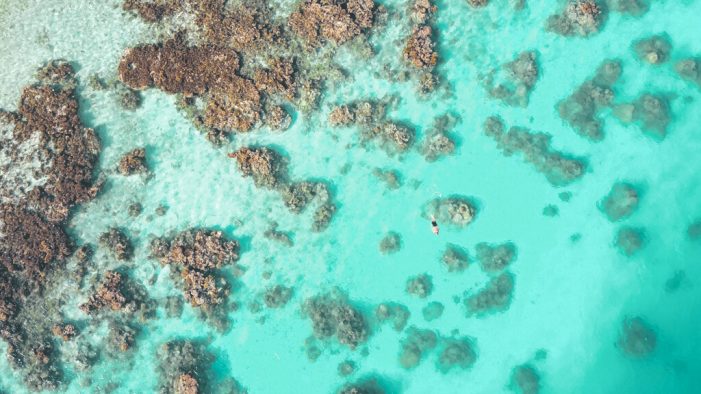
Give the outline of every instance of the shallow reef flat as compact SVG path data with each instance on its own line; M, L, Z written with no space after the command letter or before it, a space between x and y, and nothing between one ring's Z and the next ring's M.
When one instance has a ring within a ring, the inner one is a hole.
M698 338L701 266L701 175L701 44L696 33L701 1L621 0L458 0L0 0L0 241L0 392L135 393L456 393L468 389L482 393L580 393L700 392L701 346Z

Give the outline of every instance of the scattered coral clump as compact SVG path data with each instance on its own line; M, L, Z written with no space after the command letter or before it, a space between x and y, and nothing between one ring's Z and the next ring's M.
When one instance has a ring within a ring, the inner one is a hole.
M380 242L379 247L380 252L384 254L391 254L396 252L401 249L401 237L398 233L394 232L390 232L385 235Z
M630 216L636 210L639 203L639 194L633 186L627 183L617 182L612 187L608 194L603 199L598 206L611 222L616 222L622 220Z
M640 317L635 317L631 318L627 318L623 321L622 328L618 342L618 347L628 356L636 358L642 358L647 356L655 350L657 343L657 337L654 331L646 321Z
M112 228L100 236L99 241L101 245L109 249L117 260L130 260L133 254L133 248L129 239L123 231L117 228Z
M441 261L446 268L447 268L449 272L461 272L465 270L468 266L470 262L469 257L467 251L463 248L457 245L453 244L447 244L446 248L441 258Z
M510 387L518 394L539 394L541 387L540 377L538 371L531 364L523 364L515 367L512 371L510 383Z
M550 147L551 141L551 136L544 133L537 133L521 127L513 127L507 132L501 119L494 117L489 117L484 126L485 134L497 141L497 146L505 156L511 156L515 154L522 154L525 161L533 165L537 171L543 173L551 184L559 187L570 183L584 175L587 165L582 159L575 158L554 150Z
M288 20L288 24L293 32L304 39L309 46L318 46L328 41L338 44L342 44L359 35L365 30L371 28L373 24L373 14L375 7L373 0L303 0L296 11L291 14Z
M346 345L352 349L365 342L370 334L368 325L365 318L361 312L348 303L347 299L339 294L328 294L318 295L308 299L304 302L303 309L304 313L312 320L314 335L318 338L322 339L335 336L339 343Z
M476 257L483 271L490 273L497 273L502 271L505 269L515 260L517 251L516 246L510 242L493 245L485 243L480 243L476 245Z
M406 292L411 295L421 298L425 298L430 295L433 289L432 277L426 274L422 274L412 277L408 278L406 284Z
M411 32L407 39L402 53L404 59L410 66L412 73L418 81L419 93L426 94L431 92L435 89L436 79L434 73L434 69L438 62L439 56L435 41L436 29L432 26L437 7L432 0L415 0L409 10L409 16L412 23Z
M620 104L614 107L614 115L625 124L636 124L640 126L643 132L652 137L659 140L663 139L666 135L668 126L671 121L672 116L670 106L666 97L648 93L642 93L634 103Z
M597 1L593 0L569 0L568 4L560 13L549 17L546 23L547 30L551 31L564 36L587 36L593 34L598 33L600 26L604 21L606 15L604 11Z
M439 224L447 224L458 228L462 228L470 224L473 220L477 212L476 205L471 198L465 196L456 195L443 198L437 198L430 201L424 209L425 215L429 217L433 215Z
M410 369L418 366L426 354L426 353L435 348L438 341L438 337L434 331L426 329L421 329L412 326L407 331L407 336L401 343L401 348L399 356L399 362L402 367L406 369Z
M393 328L397 331L401 331L404 329L411 314L407 307L398 303L386 302L377 306L375 310L375 316L380 323L391 322Z
M498 69L492 70L487 76L484 83L489 95L494 98L503 101L506 105L526 107L528 104L530 93L534 88L538 78L539 72L537 61L537 53L534 51L524 51L518 55L516 59L503 65Z
M644 246L645 238L644 230L640 228L625 226L619 229L616 234L614 243L617 249L626 256L631 256L635 254Z
M675 65L675 71L684 79L690 81L694 83L701 89L701 58L688 58L679 61Z
M511 302L514 285L514 280L513 275L508 272L505 272L489 280L486 286L464 300L468 315L482 316L496 312L501 312L507 310Z
M477 355L472 340L466 337L461 338L443 338L440 345L440 351L437 366L442 373L446 373L456 368L465 370L471 367L477 359Z
M572 126L578 134L593 141L600 141L604 138L603 123L599 115L602 110L612 106L615 93L612 87L619 78L621 73L621 67L619 61L607 60L597 70L593 78L584 82L575 92L558 104L558 110L560 117Z
M146 173L149 171L146 162L146 152L144 148L137 148L126 154L120 159L118 167L119 173L123 175L130 175L142 173Z
M448 113L435 119L431 128L426 132L426 136L421 147L421 153L429 163L437 160L442 157L454 154L456 147L456 143L451 135L449 131L453 129L460 120L458 116Z
M638 58L650 64L657 65L664 63L669 59L671 50L671 44L669 40L666 36L656 35L636 42L633 47Z

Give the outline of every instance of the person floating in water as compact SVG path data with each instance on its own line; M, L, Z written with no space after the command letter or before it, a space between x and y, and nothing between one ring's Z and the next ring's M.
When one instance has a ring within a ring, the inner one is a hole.
M431 215L431 219L432 231L435 235L438 235L439 233L439 228L438 226L435 218L434 215Z

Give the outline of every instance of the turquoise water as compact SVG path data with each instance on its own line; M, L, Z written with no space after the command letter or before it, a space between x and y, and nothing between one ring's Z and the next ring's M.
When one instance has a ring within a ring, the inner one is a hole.
M99 166L108 183L100 197L76 209L69 230L78 243L96 243L107 227L122 226L136 245L132 276L145 284L153 299L180 294L166 268L149 257L149 238L197 227L217 228L243 243L240 264L245 273L236 279L231 298L241 307L230 315L233 327L223 335L201 320L187 304L180 319L167 318L163 310L138 333L136 351L123 357L104 357L88 372L79 372L61 389L67 392L153 392L158 386L156 351L169 339L204 339L216 359L212 367L218 381L232 376L251 393L329 393L349 381L377 375L389 393L497 393L510 391L509 382L513 367L529 362L540 374L543 393L693 393L701 391L700 291L701 244L688 239L687 226L701 215L701 107L701 90L674 74L675 61L701 53L696 16L701 12L701 1L653 1L649 11L639 19L611 12L600 33L587 38L565 38L544 30L545 19L561 7L555 2L529 1L524 11L514 11L506 0L495 0L485 9L473 10L463 1L438 1L437 20L441 85L428 99L418 96L413 82L389 82L376 73L385 64L398 65L408 28L402 1L384 1L392 16L386 29L370 38L378 55L363 61L345 47L336 55L348 78L330 85L323 95L321 110L308 115L296 114L292 127L281 134L262 130L234 136L228 144L217 149L176 109L176 98L154 89L142 92L143 104L133 113L120 108L114 92L90 90L86 80L95 73L112 80L123 49L157 39L155 30L123 12L118 1L0 1L0 58L2 62L0 107L14 111L22 87L32 82L33 70L51 58L65 58L76 64L83 123L97 130L103 145ZM438 351L429 352L417 368L405 371L397 360L405 334L372 322L370 340L354 352L332 340L321 343L322 354L314 363L307 359L304 340L312 334L311 322L300 313L303 300L338 286L369 318L379 303L390 301L405 304L412 314L407 325L472 338L478 357L472 368L442 374L436 367ZM604 59L620 59L623 72L616 86L616 102L631 102L645 91L667 96L673 117L663 141L642 133L639 126L623 124L607 110L602 113L605 139L597 144L584 139L559 117L556 106L592 75ZM389 157L382 149L362 147L355 128L331 128L326 120L332 104L391 96L400 98L388 117L415 126L420 139L439 115L455 114L461 119L451 132L459 143L455 154L429 163L415 150ZM330 181L339 209L327 231L310 232L312 210L293 216L276 193L256 188L250 178L243 178L226 153L251 144L276 146L288 158L291 178ZM506 124L551 133L553 149L587 159L586 175L566 187L555 187L518 156L504 157L482 129L486 117L498 114ZM510 242L518 247L517 259L509 269L516 279L509 310L484 317L468 317L460 299L481 289L490 280L475 261L475 244ZM537 50L540 75L526 108L510 107L488 97L480 77L526 50ZM479 208L474 222L462 230L443 226L439 237L433 236L421 210L429 200L454 194L472 196ZM642 315L657 333L655 352L643 359L627 358L616 345L624 318ZM618 180L633 183L642 193L638 210L623 222L611 223L596 206ZM671 61L657 67L638 61L631 46L635 40L666 32L672 43ZM252 312L247 306L270 285L279 283L294 287L294 298L283 308ZM114 171L123 153L145 145L152 176L121 177ZM615 233L623 224L645 228L645 248L630 258L614 247ZM473 263L462 273L448 272L439 261L448 242L468 248ZM424 300L405 293L406 279L424 272L432 276L434 291ZM21 378L0 358L0 388L8 392L25 392ZM293 234L294 245L289 248L262 237L272 221ZM404 186L391 191L372 174L375 167L400 171ZM381 254L377 245L389 230L401 234L402 248L394 254ZM433 300L446 305L442 317L427 323L420 310ZM62 311L67 319L85 319L78 307L87 297L69 300ZM94 259L96 272L118 265L100 248ZM350 358L358 369L349 379L338 377L337 364ZM107 329L104 324L82 334L99 347ZM679 270L686 274L677 292L665 292L665 284ZM127 207L138 200L145 210L138 218L128 217ZM551 203L559 207L559 216L543 216L543 208ZM570 202L560 201L559 192L572 192ZM169 208L163 217L153 213L162 204Z

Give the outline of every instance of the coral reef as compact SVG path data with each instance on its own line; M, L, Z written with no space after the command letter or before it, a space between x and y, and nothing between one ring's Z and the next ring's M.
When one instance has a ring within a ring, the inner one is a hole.
M634 103L621 104L614 106L614 115L622 122L628 124L634 123L640 126L643 132L652 137L661 140L666 136L668 126L671 121L672 115L668 101L665 97L648 93L642 93Z
M214 356L207 351L204 344L187 340L185 341L173 341L163 344L158 351L159 392L171 394L189 394L194 392L188 390L195 389L194 393L205 392L210 392L210 384L213 379L210 365L214 362Z
M236 159L239 169L244 177L252 177L255 185L261 187L273 189L286 182L287 171L281 156L275 151L266 147L258 147L248 148L244 147L233 153L229 154L229 157Z
M305 301L303 307L303 312L312 320L313 330L316 337L321 339L336 336L339 343L346 345L353 350L360 344L365 342L370 334L366 319L360 311L349 304L345 297L337 293L318 295L310 298Z
M389 302L385 302L378 305L375 310L375 316L380 323L383 323L388 321L392 323L392 327L397 331L402 331L405 327L410 316L410 312L406 306L397 303Z
M604 138L603 123L598 113L611 106L613 102L615 93L612 87L619 78L621 73L621 64L615 60L606 60L598 68L593 78L584 82L575 92L558 104L558 111L561 118L571 125L578 134L592 141L600 141Z
M409 64L413 77L417 80L419 93L424 94L430 93L434 90L437 78L433 71L439 60L439 55L436 45L435 37L438 30L433 27L434 21L434 16L437 10L437 7L432 0L414 0L412 5L408 11L410 19L412 23L411 27L412 31L407 38L402 52L404 61Z
M129 260L133 257L133 248L129 239L123 231L117 228L110 228L108 231L100 235L99 240L100 245L109 249L115 258L122 261Z
M655 350L657 344L657 340L655 332L645 320L641 317L625 318L622 324L622 328L618 342L618 347L628 356L636 358L642 358L647 356Z
M457 115L449 113L438 117L434 121L432 127L426 132L426 136L421 147L421 153L428 162L433 162L444 156L452 155L456 148L456 143L448 132L453 129L460 119Z
M475 315L479 317L496 312L501 312L507 310L511 302L514 285L514 280L513 275L508 272L505 272L493 278L481 289L474 294L468 297L464 301L468 316Z
M422 310L422 314L423 318L427 321L432 321L437 319L441 317L445 308L443 304L436 301L434 301L427 304Z
M637 17L641 16L647 12L649 8L649 0L607 0L607 6L609 10L625 14L628 14Z
M530 93L534 88L538 78L539 73L537 61L537 53L534 51L523 51L514 60L503 65L499 68L491 71L486 77L484 83L486 90L491 97L503 101L506 105L526 107L528 104Z
M346 360L340 363L339 362L338 368L337 368L339 376L345 377L350 375L354 373L356 369L356 366L354 362L350 360Z
M637 209L639 202L639 195L635 188L630 184L621 182L617 182L612 187L610 191L602 200L599 204L599 208L607 217L610 221L615 222L620 221L630 216Z
M278 242L290 248L294 243L291 236L288 233L278 230L278 224L273 222L270 226L263 234L264 237Z
M322 45L326 40L338 44L342 44L352 39L373 26L373 22L375 5L373 0L305 0L299 4L299 8L289 16L288 23L292 31L303 39L309 45L313 47Z
M383 170L379 168L375 168L373 171L373 175L380 180L383 181L388 189L393 190L397 189L402 186L402 182L401 177L398 171L394 170Z
M397 232L390 231L381 240L379 245L379 249L382 254L391 254L396 252L400 250L402 245L401 244L401 238L400 234L396 233Z
M694 83L701 89L701 58L687 58L677 62L675 65L675 71L684 79L690 81Z
M441 258L442 263L446 266L449 272L461 272L465 270L468 266L470 261L467 251L463 248L458 245L448 243L446 246L446 248Z
M559 215L559 209L556 205L552 204L548 204L543 208L542 212L543 216L550 217L554 217Z
M698 219L688 225L687 232L688 237L692 240L697 240L701 239L701 219Z
M433 289L432 277L426 274L422 274L420 275L414 276L407 279L406 286L406 291L408 294L416 296L420 298L425 298L430 295Z
M265 305L269 308L280 308L285 306L292 297L293 293L293 289L289 287L282 285L276 285L272 287L265 290L263 298Z
M338 392L338 394L385 394L385 390L379 385L375 379L365 379L344 385Z
M229 283L220 275L219 270L226 265L233 264L238 260L239 244L236 240L229 240L219 231L213 231L201 229L192 229L181 232L171 239L157 238L152 241L150 246L152 256L158 258L162 264L171 265L171 272L178 286L182 288L185 299L194 307L200 307L209 319L215 319L215 325L222 329L227 329L226 313L222 313L226 305L230 291Z
M479 8L487 6L489 2L489 0L467 0L468 4L473 7L475 8Z
M634 227L624 226L619 229L616 234L614 243L617 249L626 256L632 256L644 246L645 240L645 234L643 229Z
M439 224L447 224L457 228L463 228L472 222L476 214L476 205L471 198L459 195L454 195L443 198L437 198L430 201L424 209L426 217L434 216Z
M657 65L664 63L669 59L672 47L668 37L661 35L655 35L635 42L633 47L638 58L650 64Z
M488 273L497 273L501 272L509 266L516 258L517 250L516 245L510 242L499 244L490 244L482 242L476 245L476 257L480 264L482 270Z
M431 69L437 64L438 54L434 47L435 45L432 36L432 27L425 25L419 25L421 26L415 27L408 39L404 51L404 58L413 66L420 69Z
M497 142L497 146L505 156L511 156L518 153L522 154L525 161L533 165L537 171L543 173L548 181L555 186L563 186L572 182L584 175L587 164L581 159L572 157L554 150L550 147L551 136L544 133L536 133L522 127L511 127L507 133L503 122L498 117L489 117L486 121L484 126L485 134Z
M406 369L410 369L418 366L424 356L430 351L435 348L438 340L436 333L431 330L425 329L420 329L413 326L407 329L407 337L402 340L399 358L399 362L402 367Z
M459 338L443 338L441 342L439 358L438 357L437 367L442 373L446 373L455 368L463 369L463 370L467 369L473 365L477 358L472 341L466 337Z
M137 148L125 154L120 160L118 165L118 169L119 173L126 176L131 175L143 173L148 173L149 170L146 161L146 152L144 148Z
M513 368L510 381L510 386L512 390L519 394L539 394L541 386L539 373L531 364L523 364L523 365L519 365Z
M142 212L143 211L143 207L140 203L136 202L129 205L127 210L130 217L135 217L139 216Z
M594 34L598 32L601 24L604 22L606 15L598 1L592 0L569 0L565 8L558 14L550 16L546 22L546 29L555 33L565 36L586 36Z
M67 299L56 295L66 284L66 261L74 249L65 228L72 207L94 198L101 186L93 183L93 173L100 150L100 143L94 131L83 126L79 114L78 100L75 94L76 81L71 65L64 61L53 61L40 68L37 74L38 83L23 88L16 112L0 112L0 155L2 164L0 181L0 336L7 344L7 361L31 391L56 390L70 376L64 375L57 349L53 347L52 330L55 323L63 321L60 311ZM70 339L76 331L64 324L56 330L61 338Z

